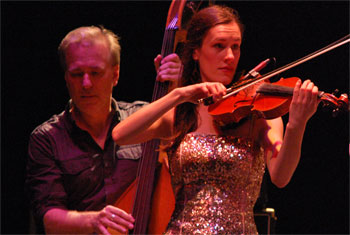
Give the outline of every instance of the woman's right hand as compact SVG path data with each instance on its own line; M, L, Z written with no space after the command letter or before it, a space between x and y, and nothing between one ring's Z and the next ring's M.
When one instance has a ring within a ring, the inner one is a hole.
M197 104L199 99L205 98L211 96L213 97L213 101L215 102L221 98L222 96L226 95L226 88L222 83L216 82L203 82L205 83L201 83L187 86L178 88L176 89L180 94L181 98L182 97L181 101L182 103L187 102L189 102Z
M172 138L174 134L172 130L174 113L173 112L176 106L182 103L189 102L197 104L199 99L204 98L212 95L215 102L224 95L226 94L226 89L223 84L216 82L206 82L187 86L176 88L161 98L143 107L115 126L112 132L113 139L117 145L123 145L141 143L153 139L165 139Z

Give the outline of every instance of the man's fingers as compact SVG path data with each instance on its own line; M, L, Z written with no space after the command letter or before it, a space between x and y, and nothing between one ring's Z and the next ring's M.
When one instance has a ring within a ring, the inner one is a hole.
M114 207L112 211L116 216L117 220L119 215L120 219L121 218L131 222L134 222L134 218L132 217L133 216L124 211L118 208Z
M162 58L161 64L164 64L170 62L179 63L180 61L180 60L177 54L173 53L167 56L163 59Z
M98 227L99 230L102 234L107 235L111 235L103 224L99 224Z
M154 60L154 65L157 72L158 70L159 69L162 58L162 56L161 55L157 55L155 59Z

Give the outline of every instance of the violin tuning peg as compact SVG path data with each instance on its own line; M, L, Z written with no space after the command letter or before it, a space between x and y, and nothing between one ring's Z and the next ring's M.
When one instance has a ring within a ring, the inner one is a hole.
M337 90L336 88L332 93L333 95L337 95L339 92L338 88Z
M337 108L333 110L332 113L332 117L334 118L338 116L340 110L338 109L340 108Z
M325 108L326 109L330 107L329 103L323 102L322 104L322 108Z

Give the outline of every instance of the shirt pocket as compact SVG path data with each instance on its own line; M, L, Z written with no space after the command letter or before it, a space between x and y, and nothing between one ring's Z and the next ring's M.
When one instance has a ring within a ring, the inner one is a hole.
M103 170L101 166L100 160L97 154L85 154L71 159L65 160L60 162L61 166L62 176L62 183L66 193L69 197L70 203L75 203L79 201L83 200L84 195L89 195L96 190L100 186L103 181Z
M116 155L118 159L125 159L136 160L140 158L142 154L142 149L141 144L134 144L132 145L128 145L118 146L120 147L116 149Z
M93 163L92 156L88 155L82 155L80 156L72 159L68 159L60 162L61 168L63 174L71 175L75 175L79 174L84 171L90 168L90 169L93 168L94 164Z

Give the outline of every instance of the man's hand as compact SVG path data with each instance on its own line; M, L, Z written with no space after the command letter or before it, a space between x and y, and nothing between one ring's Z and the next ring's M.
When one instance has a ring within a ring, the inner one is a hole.
M133 225L134 219L131 215L120 209L110 205L109 205L97 213L96 219L92 221L92 224L95 232L99 234L104 234L108 235L110 234L107 229L107 227L109 227L122 233L126 233L129 229L133 229Z
M178 55L174 53L167 56L163 59L161 55L156 55L158 56L154 59L154 63L157 73L157 81L162 81L160 82L168 81L177 84L177 81L181 78L182 72L182 64L180 59Z
M68 210L57 208L50 209L44 216L44 220L45 230L46 234L89 234L94 233L98 234L111 235L107 228L115 230L121 233L126 233L129 229L133 229L134 218L129 214L122 210L113 206L109 205L98 211L78 211Z

